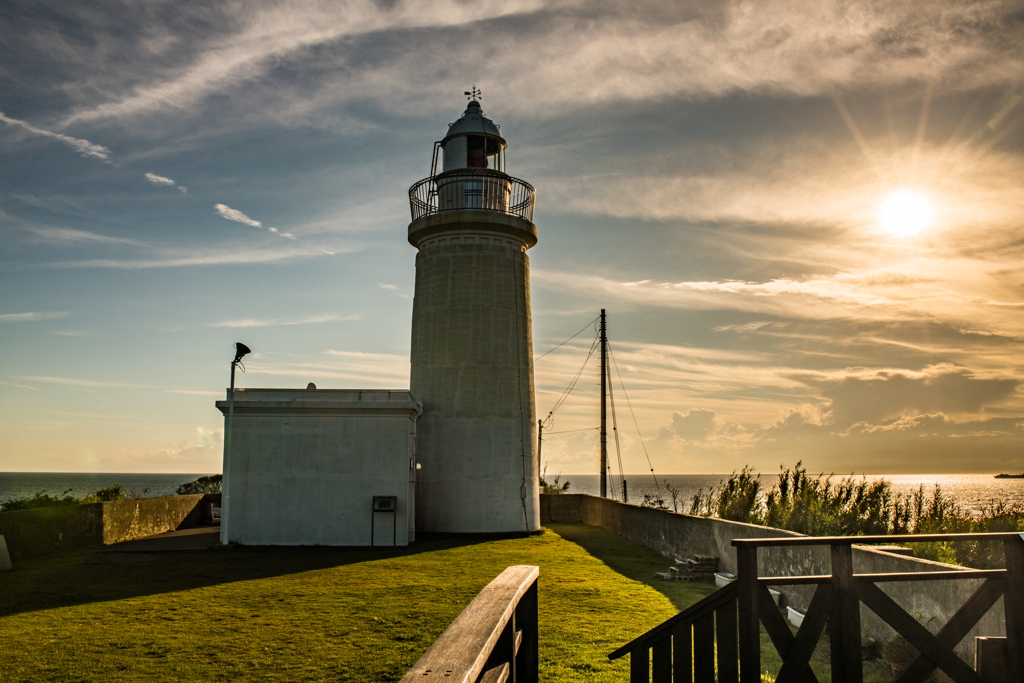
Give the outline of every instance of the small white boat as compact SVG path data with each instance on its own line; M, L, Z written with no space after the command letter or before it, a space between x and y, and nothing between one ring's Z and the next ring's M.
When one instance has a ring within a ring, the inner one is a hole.
M806 611L789 606L787 608L789 622L799 628L802 624Z
M727 572L715 572L715 583L717 587L725 587L736 579L735 575Z
M769 592L776 606L778 606L780 601L781 593L782 592L769 588Z

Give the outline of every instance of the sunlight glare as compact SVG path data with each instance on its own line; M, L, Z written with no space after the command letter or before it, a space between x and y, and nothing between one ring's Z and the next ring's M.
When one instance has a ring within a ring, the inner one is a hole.
M934 215L934 211L928 197L922 192L906 189L902 189L890 193L881 204L879 212L879 221L882 229L887 233L901 237L911 236L919 233L931 225Z

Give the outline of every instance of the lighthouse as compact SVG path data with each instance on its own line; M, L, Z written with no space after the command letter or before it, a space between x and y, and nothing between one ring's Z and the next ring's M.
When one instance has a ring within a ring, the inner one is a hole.
M465 111L435 146L430 175L409 188L412 217L407 240L417 249L411 347L411 394L424 406L416 437L416 529L429 532L484 533L528 532L539 528L539 487L528 250L537 244L538 234L533 219L535 188L506 173L506 144L499 127L484 114L475 92Z

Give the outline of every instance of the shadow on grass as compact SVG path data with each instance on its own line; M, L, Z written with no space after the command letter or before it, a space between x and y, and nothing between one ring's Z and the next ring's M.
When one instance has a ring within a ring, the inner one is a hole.
M644 583L666 596L679 611L683 610L718 589L711 583L668 581L655 578L655 572L666 572L673 561L646 547L627 540L603 528L576 524L559 524L551 523L546 526L566 540L578 545L592 556L602 561L612 570L630 579Z
M523 536L472 534L421 534L414 544L403 547L330 547L325 546L251 547L239 546L219 549L148 552L111 552L102 547L71 551L19 563L14 570L3 574L3 588L0 592L0 616L209 587L236 582L263 579L360 563L365 563L471 546L496 540Z

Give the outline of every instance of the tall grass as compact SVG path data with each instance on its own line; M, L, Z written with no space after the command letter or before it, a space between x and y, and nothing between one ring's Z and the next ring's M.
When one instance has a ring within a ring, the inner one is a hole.
M690 501L689 513L779 528L814 536L961 533L1024 531L1024 507L994 501L977 514L972 514L944 494L937 484L929 496L922 487L910 494L894 493L890 482L885 479L870 482L864 477L808 474L801 461L792 468L780 468L777 482L765 492L758 473L748 466L736 472L718 486L698 491ZM910 545L918 557L979 568L1002 566L1001 544L989 542L959 541L952 543L915 543Z

